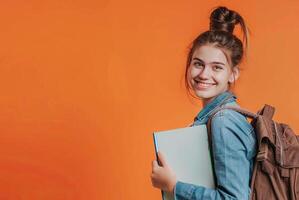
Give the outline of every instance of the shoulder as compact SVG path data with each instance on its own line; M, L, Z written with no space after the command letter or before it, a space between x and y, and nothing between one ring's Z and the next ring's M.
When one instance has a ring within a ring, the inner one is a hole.
M214 115L211 122L212 126L224 127L233 128L233 127L240 131L242 131L246 133L252 132L253 130L253 128L244 115L234 110L230 109L223 109L214 114ZM234 101L234 103L227 104L224 106L233 106L240 107Z
M253 147L255 143L255 135L254 130L251 124L247 121L246 117L239 113L239 112L229 109L225 109L216 113L213 117L211 123L211 127L213 138L216 141L220 140L227 141L228 144L231 144L243 146L243 148L249 149L253 148Z

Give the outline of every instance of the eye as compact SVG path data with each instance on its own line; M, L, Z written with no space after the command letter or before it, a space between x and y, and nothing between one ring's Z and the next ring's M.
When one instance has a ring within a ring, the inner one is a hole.
M214 68L214 70L219 71L223 69L223 67L218 65L216 65L212 68Z
M193 62L193 66L197 67L201 67L204 66L201 62Z

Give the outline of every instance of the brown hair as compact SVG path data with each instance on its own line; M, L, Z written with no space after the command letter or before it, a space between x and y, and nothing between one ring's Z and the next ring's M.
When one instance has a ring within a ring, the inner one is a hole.
M247 51L248 43L249 31L241 15L236 12L225 7L220 6L213 10L210 16L210 28L209 30L198 35L192 43L188 53L187 58L185 73L185 85L189 94L194 97L190 91L191 87L188 78L188 70L190 66L193 54L195 50L204 45L211 45L219 48L222 50L231 66L232 67L236 67L241 61L243 57L244 51ZM243 34L243 38L245 45L244 49L242 41L233 34L234 29L236 24L240 24Z

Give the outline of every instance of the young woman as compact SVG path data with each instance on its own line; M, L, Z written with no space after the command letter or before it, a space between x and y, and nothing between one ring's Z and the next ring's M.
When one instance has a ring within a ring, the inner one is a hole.
M247 28L242 17L236 12L225 7L218 7L211 13L210 20L210 29L197 37L194 41L188 55L185 74L186 86L189 92L193 93L202 100L203 108L196 117L192 126L206 124L211 114L216 109L222 106L239 106L236 102L236 97L231 91L231 87L239 77L239 65L243 57L243 53L247 47L248 35ZM155 159L152 164L152 171L151 178L153 186L162 190L173 194L176 200L227 199L245 200L250 198L250 178L252 174L254 157L256 152L256 143L255 134L252 126L248 122L244 116L233 110L225 109L216 113L213 118L211 124L213 157L216 180L216 189L211 189L200 186L182 182L176 179L176 176L167 163L162 153L157 153L162 166L160 166ZM243 47L242 41L233 34L234 26L240 24L245 39L245 47Z

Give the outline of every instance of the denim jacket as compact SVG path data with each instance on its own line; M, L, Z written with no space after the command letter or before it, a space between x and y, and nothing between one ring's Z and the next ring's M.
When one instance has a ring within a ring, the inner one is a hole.
M178 180L174 189L174 196L175 200L218 200L222 199L229 200L248 200L250 195L250 181L253 170L253 164L256 151L256 138L253 128L243 115L233 110L225 109L216 113L211 123L213 156L214 169L216 178L215 189L211 189L200 186L182 182ZM236 100L236 96L230 92L224 92L219 95L211 102L207 105L198 113L192 126L206 124L212 112L217 108L224 105L237 106Z

